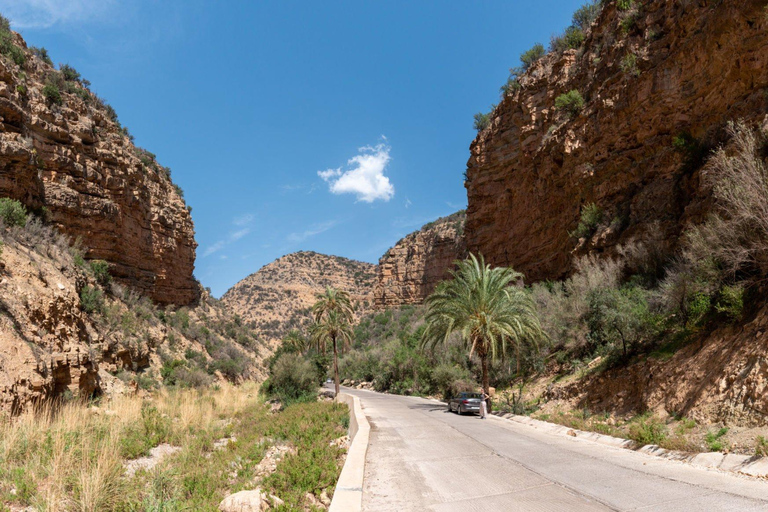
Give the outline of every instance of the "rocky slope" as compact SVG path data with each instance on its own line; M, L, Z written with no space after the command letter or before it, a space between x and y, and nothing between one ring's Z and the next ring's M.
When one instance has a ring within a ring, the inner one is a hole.
M120 281L164 304L189 304L198 297L198 288L193 277L196 244L192 220L178 189L171 183L169 170L157 164L153 155L134 146L126 130L121 127L113 110L88 89L86 82L74 73L65 74L56 70L28 48L21 37L0 27L0 37L9 37L22 54L0 56L0 197L11 197L36 210L45 208L52 222L73 239L80 238L84 245L86 258L106 260L110 263L112 274Z
M420 230L408 235L396 243L379 261L376 284L374 291L374 303L376 308L394 307L406 304L421 304L434 289L438 282L446 278L455 260L464 258L466 254L466 246L464 236L464 226L466 215L463 210L447 217L441 218L426 225Z
M376 265L334 256L302 251L286 255L265 266L236 284L224 294L221 300L224 306L241 317L243 321L251 325L262 341L273 344L291 329L307 327L311 320L309 310L316 300L316 295L329 286L349 292L352 298L357 304L356 312L361 315L373 306L373 289L376 272Z
M98 275L57 229L30 218L25 227L0 228L2 254L0 261L0 413L14 413L43 400L65 396L88 397L107 392L132 392L150 388L162 381L193 386L204 385L218 379L239 380L259 377L260 367L259 345L252 333L224 310L219 303L200 291L201 299L195 308L160 309L148 299Z
M720 140L725 123L742 118L754 124L766 116L768 79L768 22L763 1L717 2L660 1L635 3L633 8L621 12L615 2L608 2L589 32L581 49L541 58L520 80L520 89L507 96L492 113L491 125L472 142L465 186L468 192L467 241L470 251L482 252L491 263L509 265L526 274L528 281L563 277L570 271L574 252L608 252L631 239L648 241L667 253L676 245L680 232L688 223L701 219L708 203L698 187L701 157ZM602 209L604 220L592 237L578 240L568 234L576 228L582 208L592 202ZM583 108L572 116L554 107L557 97L576 89L586 101Z

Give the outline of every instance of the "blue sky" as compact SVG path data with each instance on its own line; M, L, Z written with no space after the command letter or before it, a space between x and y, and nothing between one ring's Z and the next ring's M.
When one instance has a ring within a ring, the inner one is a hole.
M427 222L467 206L462 177L474 134L472 116L498 100L498 90L523 51L563 29L582 0L524 1L331 1L71 0L0 0L0 10L31 45L47 47L55 63L69 63L93 83L93 90L110 102L141 146L157 154L159 162L172 168L174 181L182 187L193 211L198 247L195 275L218 296L239 280L282 255L299 250L311 250L373 262L399 239Z

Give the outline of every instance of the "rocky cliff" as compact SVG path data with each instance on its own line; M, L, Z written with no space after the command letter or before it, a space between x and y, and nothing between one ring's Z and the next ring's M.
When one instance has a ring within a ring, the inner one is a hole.
M410 304L421 304L440 281L446 278L455 260L466 257L466 246L464 238L464 226L466 215L463 210L447 217L441 218L426 225L420 230L410 234L399 241L380 258L374 292L375 308L384 308Z
M310 309L316 300L316 295L331 287L349 292L356 305L356 312L358 316L370 310L373 304L373 289L376 273L376 265L334 256L302 251L283 256L240 281L224 294L221 301L228 309L237 314L257 332L261 340L273 344L278 341L290 330L296 328L306 328L311 322Z
M127 131L121 127L113 110L88 89L88 83L71 68L55 70L44 52L29 49L19 35L0 27L0 37L10 44L8 54L0 56L0 196L18 199L33 210L44 211L53 223L73 239L81 238L87 259L108 260L113 275L120 281L164 304L189 304L197 298L198 288L193 277L196 244L192 220L178 188L171 182L169 170L159 165L152 154L134 146Z
M518 80L520 87L507 95L491 114L491 123L472 143L465 184L468 192L467 243L470 250L483 253L491 263L514 266L531 281L562 277L570 271L574 254L593 251L610 253L617 245L633 239L646 241L667 252L673 249L684 226L703 217L708 199L700 192L699 173L703 156L720 141L724 125L731 120L761 121L768 111L768 21L764 1L696 2L661 0L649 2L632 2L629 9L620 10L616 2L608 2L587 33L582 48L545 56ZM571 236L585 206L594 203L600 209L602 221L592 234L581 239ZM555 108L557 97L576 90L584 101L583 108Z
M95 266L84 261L78 251L59 230L30 216L25 226L0 227L1 253L0 266L0 415L17 412L35 403L58 397L91 397L108 392L140 392L160 383L199 386L221 379L234 381L260 377L260 347L254 335L204 292L194 308L161 309L149 299L113 282Z

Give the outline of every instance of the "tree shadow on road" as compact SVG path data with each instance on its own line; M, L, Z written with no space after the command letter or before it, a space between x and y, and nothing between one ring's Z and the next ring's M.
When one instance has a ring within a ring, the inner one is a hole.
M423 410L429 412L440 412L449 413L449 411L446 404L414 404L408 406L409 409L418 410Z

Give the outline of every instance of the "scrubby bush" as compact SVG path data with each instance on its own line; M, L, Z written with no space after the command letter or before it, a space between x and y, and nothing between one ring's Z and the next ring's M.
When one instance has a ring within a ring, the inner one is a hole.
M1 53L7 56L18 66L24 66L26 59L26 55L23 49L13 43L13 38L8 19L0 15L0 53Z
M598 16L602 8L600 0L592 0L580 7L574 12L572 20L572 25L579 28L583 31L586 31L592 24Z
M553 36L550 41L550 49L552 52L560 54L570 49L577 49L583 44L585 37L584 31L580 28L575 26L570 26L562 34Z
M264 384L264 390L268 395L278 398L284 402L290 402L310 398L314 399L319 383L319 379L311 362L301 355L294 353L284 353L277 358L271 366L268 379Z
M94 313L103 311L104 303L103 292L99 289L88 285L83 287L80 293L81 304L84 310L88 313Z
M658 445L664 442L668 436L668 430L665 424L655 417L645 414L636 419L630 426L629 431L629 438L637 442L641 445Z
M75 82L79 83L81 80L81 76L79 72L73 67L67 64L60 64L59 70L64 80L70 82Z
M438 393L446 400L456 395L461 392L470 391L475 391L479 386L474 380L469 370L461 366L442 363L434 368L431 375L434 391Z
M628 53L622 59L620 63L620 69L625 73L634 76L640 76L640 71L637 65L637 56L632 53Z
M8 198L0 198L0 218L6 227L16 226L23 227L27 221L27 210L19 201Z
M520 55L520 59L522 66L523 71L527 71L535 62L542 58L545 54L545 50L544 46L540 43L536 43L533 47L528 50Z
M109 263L103 260L94 260L90 262L90 267L94 277L98 283L104 286L108 285L111 281L111 275L109 271Z
M602 220L603 215L603 211L596 203L588 203L582 207L582 209L577 227L570 235L575 238L586 238L592 236Z
M479 112L474 115L474 122L473 127L477 132L481 132L485 130L490 124L491 118L489 113L485 113Z
M59 86L52 81L48 81L43 88L42 93L45 98L49 104L56 105L63 105L63 98L60 91Z
M53 62L48 53L47 49L43 47L34 47L34 46L29 49L33 52L32 53L42 60L42 61L50 66L53 66Z
M570 117L574 117L580 113L585 104L585 102L581 94L578 90L572 90L556 97L555 104L556 109L566 112Z

